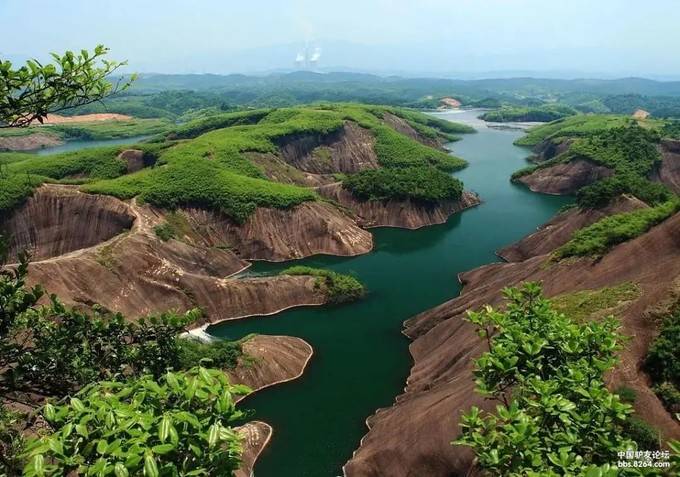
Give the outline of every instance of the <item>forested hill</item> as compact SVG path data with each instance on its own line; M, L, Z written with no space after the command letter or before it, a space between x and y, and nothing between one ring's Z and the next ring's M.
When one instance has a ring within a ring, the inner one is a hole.
M664 82L635 78L612 80L565 80L522 78L504 79L465 80L426 78L383 77L369 74L347 73L319 73L301 71L260 76L199 74L182 75L141 74L130 90L106 101L74 109L71 114L112 112L143 118L161 118L175 119L187 113L205 109L225 111L247 108L285 107L322 101L333 102L360 102L369 104L403 106L424 109L432 109L442 106L441 98L454 98L465 107L498 108L502 106L531 107L559 103L583 112L605 113L609 112L624 113L640 108L648 110L655 116L676 117L680 116L680 82ZM193 119L184 117L182 121Z

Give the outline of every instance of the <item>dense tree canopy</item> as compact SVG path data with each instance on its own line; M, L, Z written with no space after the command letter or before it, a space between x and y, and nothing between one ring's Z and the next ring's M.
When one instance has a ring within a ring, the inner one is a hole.
M126 80L120 77L114 85L107 78L126 63L103 59L109 50L99 44L92 53L84 49L78 54L68 51L64 55L52 54L54 62L50 64L43 64L37 60L29 60L24 67L15 68L10 61L0 61L0 127L21 127L30 125L34 121L42 122L48 114L99 101L114 93L126 89L134 78Z

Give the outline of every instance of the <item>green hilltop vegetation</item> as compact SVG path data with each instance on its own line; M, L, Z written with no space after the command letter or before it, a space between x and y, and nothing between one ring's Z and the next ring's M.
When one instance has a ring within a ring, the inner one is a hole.
M601 115L578 115L565 118L554 121L548 124L536 126L528 130L527 134L515 142L516 145L525 146L534 146L547 139L558 140L573 137L587 136L613 128L626 125L630 120L630 118L623 116L599 114Z
M390 113L400 117L425 137L448 141L456 139L453 134L474 132L467 126L451 124L411 110L353 104L320 104L315 106L228 113L205 117L170 129L150 142L136 145L145 151L145 162L152 165L128 175L126 165L118 156L122 148L110 147L88 149L76 152L45 156L23 154L0 154L3 187L0 193L0 211L16 207L42 182L80 183L84 192L112 195L122 199L134 197L157 206L171 209L181 205L196 205L219 210L238 221L244 221L256 207L286 208L319 198L312 189L274 182L266 178L262 170L249 160L246 152L277 153L280 144L288 138L303 135L323 136L340 130L348 120L369 130L376 139L375 150L384 172L380 174L357 173L361 183L378 190L381 182L397 183L405 176L400 170L408 168L420 177L434 178L448 190L443 196L458 197L463 186L448 174L467 165L464 161L438 149L427 146L396 131L383 121L383 115ZM441 191L434 197L424 196L418 181L412 181L412 187L401 187L385 197L411 197L417 200L440 200Z
M575 232L567 243L554 252L553 258L557 260L575 256L600 256L615 245L639 236L680 210L680 199L662 184L650 181L649 176L659 165L662 158L656 147L663 137L673 136L677 130L677 122L664 120L636 120L622 116L582 115L559 120L531 129L528 135L516 142L522 144L534 144L546 140L556 143L569 139L569 145L566 151L552 159L516 172L513 176L513 180L537 170L576 159L583 159L612 169L614 174L582 188L577 192L577 204L582 208L604 207L620 194L630 194L647 203L651 207L606 217L591 225Z
M491 122L548 122L553 121L578 114L578 111L570 106L558 104L548 104L536 107L504 106L499 109L487 112L480 116L480 119Z

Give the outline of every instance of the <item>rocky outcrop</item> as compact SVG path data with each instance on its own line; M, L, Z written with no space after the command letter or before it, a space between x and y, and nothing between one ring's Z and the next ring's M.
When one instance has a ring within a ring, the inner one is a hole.
M182 311L197 307L204 309L206 323L252 315L269 314L294 306L323 304L327 298L314 286L315 278L307 276L281 276L261 278L233 279L227 278L249 265L229 250L206 245L203 237L194 232L180 240L160 241L153 229L166 221L165 212L131 202L123 202L111 197L86 195L69 186L48 185L40 188L21 210L4 223L13 235L12 252L28 247L36 253L29 269L29 282L42 284L50 293L54 293L67 303L86 308L96 304L132 317L172 310ZM121 234L122 226L131 226L130 232Z
M305 135L282 138L278 143L281 158L287 163L302 171L317 174L352 173L367 169L373 169L378 167L378 160L374 149L375 139L371 131L363 128L352 122L347 122L339 130L327 135Z
M656 171L652 175L651 179L660 182L670 188L676 194L680 193L680 141L667 139L662 141L659 147L659 151L662 157L661 163Z
M31 263L29 275L31 282L40 283L52 293L56 293L65 302L76 305L90 306L96 303L107 309L123 313L131 318L170 310L183 311L198 307L204 311L204 322L214 322L247 316L272 314L290 307L325 303L325 296L314 287L315 278L306 276L281 276L261 278L231 279L226 277L244 268L245 264L228 251L194 246L175 240L163 242L151 235L133 235L121 237L96 249L78 255Z
M474 193L465 191L460 199L455 201L445 201L435 204L422 204L409 200L399 201L395 200L383 201L362 201L357 199L340 184L336 183L318 188L319 194L338 203L354 212L357 217L357 223L363 227L379 227L384 226L414 229L426 226L445 223L452 214L477 205L481 203L479 196Z
M251 162L258 166L268 179L281 183L299 185L309 187L316 187L337 181L332 174L316 174L299 170L286 162L278 156L272 153L266 153L250 152L245 154Z
M567 151L573 142L572 139L565 138L565 139L556 140L548 139L541 142L532 149L535 155L530 158L536 162L543 162L554 158Z
M127 167L127 172L128 174L136 172L144 168L145 167L144 152L140 150L134 149L123 150L118 156L118 159L126 163Z
M388 125L398 132L407 136L426 145L437 149L441 148L441 142L437 139L424 136L419 133L405 120L400 117L390 113L386 112L383 115L383 121Z
M297 337L283 336L256 335L244 343L242 348L245 358L235 369L228 371L231 381L235 383L247 385L255 392L273 385L293 380L301 376L313 354L313 349L307 342Z
M449 442L458 436L460 413L474 405L488 409L493 403L482 399L474 392L472 360L485 350L485 344L476 336L473 327L464 319L467 309L477 309L486 304L500 305L502 288L527 280L541 281L547 296L589 289L593 290L626 282L636 283L641 291L639 297L625 305L619 313L623 333L635 337L621 353L621 364L609 378L612 389L624 384L634 389L637 395L635 407L640 417L659 429L665 438L680 438L680 426L665 409L650 389L648 378L638 370L656 331L656 320L649 314L672 293L677 293L680 266L680 214L676 214L641 237L617 246L599 260L584 258L551 264L545 255L534 257L522 262L488 265L460 275L464 288L461 296L406 321L406 334L414 340L410 347L414 362L404 393L397 398L394 406L379 411L368 420L370 430L345 468L346 476L375 477L389 475L394 477L424 475L435 477L466 476L471 469L472 456L468 448L452 447Z
M0 217L0 231L10 238L9 256L15 256L21 250L28 250L35 261L60 255L100 243L131 228L135 218L126 204L112 197L91 195L80 193L76 188L45 185L38 189L26 203L6 217Z
M242 224L238 224L223 215L201 209L186 209L185 213L194 229L202 235L208 245L227 247L244 259L279 261L301 258L318 254L329 254L341 256L351 256L366 253L372 249L373 243L371 234L357 226L352 217L342 212L330 204L321 202L306 202L291 209L275 209L259 208Z
M584 159L574 159L568 162L540 168L529 174L519 177L518 181L528 186L531 191L549 194L562 195L573 194L583 187L601 179L611 176L614 170L598 165Z
M529 258L549 253L569 241L575 231L592 224L605 217L619 213L628 212L649 206L635 197L623 195L619 197L606 207L599 209L582 209L575 207L559 214L542 226L534 233L513 244L502 249L497 252L498 256L509 262L516 262L523 261Z
M0 137L0 152L5 151L30 151L44 148L57 146L63 144L63 142L57 135L46 133L38 132L29 135Z
M241 466L234 473L234 477L252 477L255 463L260 454L271 438L273 431L272 427L265 423L260 421L252 421L236 429L242 439L243 452L241 458L242 459Z

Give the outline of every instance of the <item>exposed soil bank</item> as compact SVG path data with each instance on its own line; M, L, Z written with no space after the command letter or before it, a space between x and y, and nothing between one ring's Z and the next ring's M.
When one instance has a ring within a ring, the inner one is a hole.
M14 151L21 152L57 146L63 144L63 141L57 136L53 134L39 132L33 134L22 136L14 136L0 137L0 152L5 151Z
M577 230L592 224L607 216L619 213L628 212L648 206L646 204L633 196L621 196L605 208L584 210L575 207L559 214L545 224L539 227L538 231L509 246L503 248L496 252L498 256L509 262L519 262L535 256L547 254L569 241L573 233Z
M466 310L501 302L501 289L525 281L541 281L547 296L589 289L597 289L629 281L639 285L641 292L639 298L627 304L619 313L624 333L634 338L621 354L621 364L609 379L613 387L624 384L637 392L636 409L642 418L661 430L665 438L680 438L680 425L672 418L649 388L649 381L639 369L656 329L653 313L658 311L658 304L677 294L680 267L680 215L675 215L643 236L614 248L599 261L587 258L556 264L549 264L547 255L540 255L521 262L487 265L459 275L464 288L462 295L407 321L405 333L414 340L410 347L414 363L404 392L392 407L381 410L369 419L370 431L345 469L347 476L404 476L421 475L436 476L467 475L472 457L469 450L451 446L449 442L457 437L460 412L474 405L487 409L492 403L486 402L474 392L472 360L485 350L485 344L477 337L472 326L464 320ZM566 220L580 221L578 215L574 214Z
M391 200L387 201L362 201L357 199L348 191L343 188L341 184L332 184L318 188L319 194L340 204L355 213L357 222L361 227L397 227L409 229L415 229L427 226L445 223L452 214L480 204L481 200L477 194L465 191L460 199L455 201L445 201L435 204L420 204L410 200L402 201Z
M613 170L593 163L587 160L581 159L574 159L566 163L561 163L551 166L539 169L529 174L520 177L517 180L527 186L531 191L549 194L564 195L573 194L583 187L603 178L613 175Z

